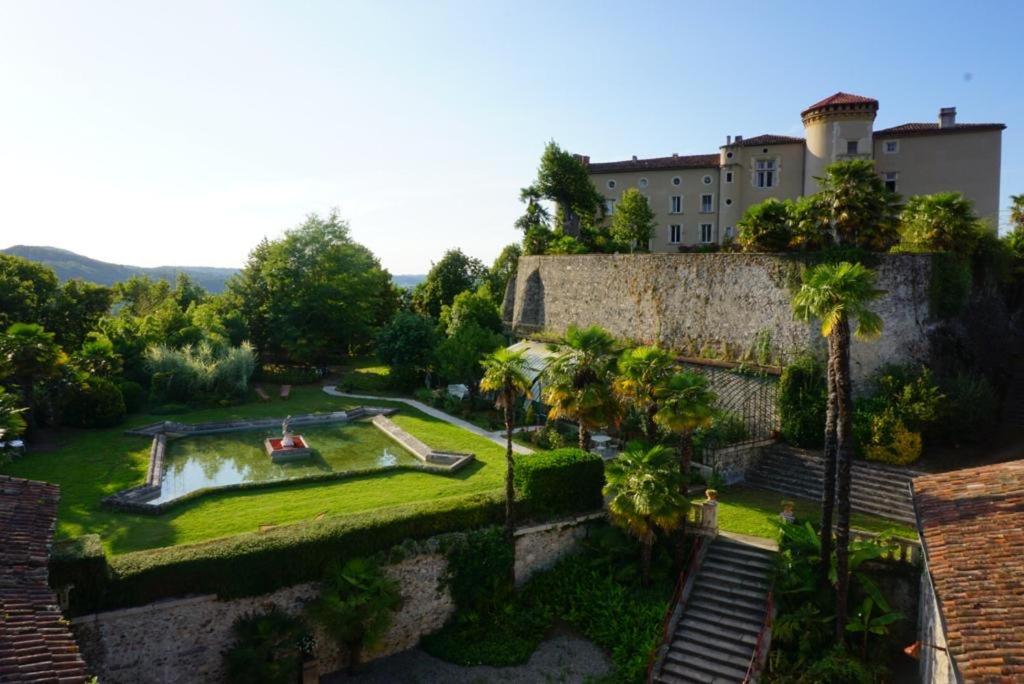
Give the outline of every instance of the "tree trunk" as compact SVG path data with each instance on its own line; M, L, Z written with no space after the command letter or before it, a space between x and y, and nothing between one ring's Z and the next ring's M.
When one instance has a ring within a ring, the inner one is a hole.
M646 436L648 441L653 444L657 434L657 426L655 422L654 417L658 410L658 405L653 403L648 406L645 415L645 421L644 425Z
M347 643L349 654L348 673L350 676L356 674L361 663L361 651L362 645L361 640Z
M838 352L836 348L836 335L832 334L827 340L828 356L826 364L827 386L827 407L825 428L823 457L824 461L824 471L822 492L820 565L819 570L819 585L825 587L828 581L833 545L832 533L836 483L837 417L838 401L834 370Z
M679 459L680 471L683 478L682 490L685 495L693 454L693 432L689 430L684 430L680 433L679 454Z
M581 421L579 423L578 442L579 448L584 451L589 451L590 445L590 434Z
M506 495L505 516L505 525L507 538L512 541L514 531L514 470L513 439L512 398L507 392L504 398L504 416L506 432L506 466L505 490Z
M642 585L646 587L650 585L650 577L653 541L654 537L652 533L641 540L641 569L642 573L641 577ZM647 524L650 525L650 519Z
M851 472L853 444L852 425L853 404L850 371L850 332L849 321L844 317L837 327L837 348L839 352L835 369L838 414L837 437L836 546L837 574L836 599L836 643L841 644L844 640L848 609L849 567L850 507Z
M679 452L679 465L682 476L682 480L680 486L687 508L679 524L675 541L675 547L674 560L677 571L681 572L686 561L686 534L687 516L689 512L689 500L688 493L689 473L692 460L693 443L691 431L685 430L680 433Z

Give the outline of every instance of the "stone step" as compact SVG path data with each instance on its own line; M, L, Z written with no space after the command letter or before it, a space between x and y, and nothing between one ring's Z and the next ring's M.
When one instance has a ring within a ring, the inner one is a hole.
M723 651L719 645L698 643L686 640L682 640L678 642L673 642L669 649L668 658L683 662L689 657L696 656L704 660L728 667L740 672L741 681L749 665L750 655L745 657L729 652Z
M689 634L702 635L707 638L717 639L733 643L733 648L746 649L746 653L756 645L759 631L749 631L746 626L741 630L724 627L715 623L700 619L699 617L692 616L681 620L674 637L681 638Z
M662 671L685 682L697 682L701 684L736 684L743 681L746 675L746 669L739 673L738 668L702 658L688 657L684 663L677 657L672 659L671 655L666 657Z
M766 477L778 477L798 482L815 482L819 484L823 481L824 469L822 465L812 466L802 462L773 459L763 459L749 472ZM850 474L855 487L857 483L890 492L909 495L909 483L911 478L895 475L891 473L879 473L860 469L855 466Z
M754 572L763 572L774 565L774 557L770 555L763 555L737 548L713 545L704 560L723 564L743 566Z
M765 603L764 599L759 600L718 592L703 586L702 590L692 595L694 607L702 607L743 620L749 620L760 622L763 616Z
M725 577L739 581L749 581L758 584L766 584L766 576L761 567L754 567L726 562L725 559L717 558L712 559L711 557L705 559L702 565L702 572L706 571L720 577Z
M698 577L694 587L704 592L724 600L746 602L751 608L755 608L759 605L763 605L767 598L767 588L760 590L752 588L745 588L740 584L725 582L715 577Z
M689 625L696 629L715 630L720 630L726 634L733 634L740 639L745 639L750 636L756 638L763 622L755 622L751 620L743 620L724 616L720 614L696 609L685 613L679 624L681 628L685 628Z
M877 496L868 497L854 490L851 494L851 508L858 512L874 514L889 519L912 524L915 520L912 504L890 500L879 501ZM748 485L758 488L774 491L793 497L817 501L820 497L820 484L817 491L793 486L773 480L762 479L757 477L747 480Z
M883 501L886 507L893 506L902 509L912 510L912 502L908 489L906 494L901 490L885 490L854 481L851 488L851 500L856 499L864 503ZM746 480L749 485L768 484L778 487L784 487L794 491L802 491L814 495L802 497L817 500L821 498L822 481L810 482L793 478L786 478L768 475L758 472L753 472Z

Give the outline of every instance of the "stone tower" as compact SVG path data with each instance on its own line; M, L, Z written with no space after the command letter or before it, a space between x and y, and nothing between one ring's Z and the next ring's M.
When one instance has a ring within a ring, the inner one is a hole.
M816 178L823 175L825 167L835 161L857 158L872 159L872 137L873 124L878 108L878 100L842 92L838 92L810 106L801 113L806 138L803 195L813 194L819 188Z

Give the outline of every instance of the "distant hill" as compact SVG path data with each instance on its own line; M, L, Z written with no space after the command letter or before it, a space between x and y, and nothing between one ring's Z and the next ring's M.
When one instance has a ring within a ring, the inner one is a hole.
M420 274L405 274L403 275L392 275L393 282L399 287L405 289L411 289L426 279L426 275Z
M229 268L177 266L142 267L109 263L89 258L67 250L46 246L36 246L16 245L0 251L0 253L17 256L41 263L53 269L61 281L79 279L103 285L109 285L126 280L135 275L144 275L154 279L165 279L172 283L179 272L184 272L209 292L218 293L224 290L226 281L240 269ZM424 280L426 276L419 274L392 275L395 285L410 290Z
M16 245L0 251L2 253L21 257L41 263L53 269L60 280L79 279L103 285L112 285L117 282L124 281L135 275L144 275L154 279L163 279L173 282L179 272L184 272L209 292L218 293L224 290L226 281L239 270L232 268L176 266L163 266L150 268L109 263L89 258L70 251L53 247Z

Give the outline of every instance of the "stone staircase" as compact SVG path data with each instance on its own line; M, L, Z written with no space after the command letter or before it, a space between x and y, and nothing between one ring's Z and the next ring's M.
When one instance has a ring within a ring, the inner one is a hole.
M719 684L744 682L751 661L755 653L769 607L768 597L775 552L766 548L719 535L711 543L692 588L683 605L682 613L670 637L668 648L652 680L664 684ZM761 647L766 652L768 635Z
M745 482L752 486L779 492L791 497L820 501L823 483L824 461L820 455L783 444L777 444L763 449L759 459L747 472ZM913 525L915 519L909 484L911 479L921 474L915 471L855 460L852 468L851 507L854 511L872 514Z

